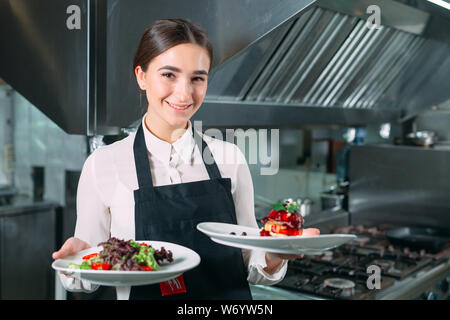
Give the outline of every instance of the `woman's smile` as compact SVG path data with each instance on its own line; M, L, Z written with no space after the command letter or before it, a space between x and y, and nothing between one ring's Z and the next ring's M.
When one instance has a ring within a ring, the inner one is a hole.
M166 100L164 100L167 105L176 111L178 112L182 111L181 112L188 110L193 104L184 104L172 103Z

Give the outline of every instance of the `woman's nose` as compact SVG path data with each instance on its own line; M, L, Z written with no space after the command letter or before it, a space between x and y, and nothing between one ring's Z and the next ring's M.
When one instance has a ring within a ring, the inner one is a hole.
M176 96L179 101L177 102L182 103L191 103L192 89L190 82L191 81L184 80L180 80L177 85L176 90Z

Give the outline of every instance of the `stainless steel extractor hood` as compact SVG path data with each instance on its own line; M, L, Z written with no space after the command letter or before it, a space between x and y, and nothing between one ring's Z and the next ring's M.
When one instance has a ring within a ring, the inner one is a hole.
M0 36L5 46L0 52L0 76L69 133L88 134L116 134L121 127L132 126L141 115L139 93L132 69L132 60L142 31L154 20L166 17L183 17L197 22L207 29L215 48L215 59L205 103L193 118L203 120L203 126L234 127L325 125L357 125L392 121L450 99L450 89L447 77L450 72L450 20L447 15L425 6L410 6L394 0L285 0L280 2L272 0L200 0L195 2L179 0L164 1L160 0L49 0L37 3L32 0L0 0ZM71 4L81 8L81 30L68 30L65 25L68 15L66 11ZM379 29L369 28L366 22L370 14L366 10L371 5L377 5L381 11L381 25Z
M446 79L450 73L450 48L447 34L450 29L450 21L432 12L424 11L395 1L351 0L342 1L320 0L312 7L256 42L216 69L207 96L206 108L198 110L197 118L206 119L206 125L226 126L232 123L242 126L296 126L304 124L322 124L361 125L373 122L386 122L398 119L401 113L413 113L450 99L450 82ZM366 9L371 5L379 6L381 13L381 25L379 29L368 27Z
M238 0L200 0L196 1L174 0L47 0L43 1L27 0L0 0L0 38L2 42L0 53L0 76L8 83L68 133L77 134L115 134L122 127L127 127L141 116L139 93L132 67L133 57L143 30L152 22L158 19L170 17L187 18L200 24L206 29L213 43L215 51L214 67L219 65L255 41L297 15L316 1L312 0L285 0L281 2L270 0L244 1ZM68 7L80 9L80 29L69 29L65 22L74 12Z

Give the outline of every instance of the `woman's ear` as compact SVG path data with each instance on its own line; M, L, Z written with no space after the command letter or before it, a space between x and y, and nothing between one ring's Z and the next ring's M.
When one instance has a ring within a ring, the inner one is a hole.
M145 73L142 69L141 66L137 66L135 69L135 73L138 84L141 90L146 90L145 79Z

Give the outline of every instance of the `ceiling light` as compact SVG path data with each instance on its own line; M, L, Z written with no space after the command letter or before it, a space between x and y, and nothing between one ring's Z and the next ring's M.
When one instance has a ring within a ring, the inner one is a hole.
M390 137L391 129L391 124L389 123L385 123L381 125L379 131L379 135L384 139L388 139Z
M426 0L428 1L445 8L448 10L450 10L450 3L444 0Z

